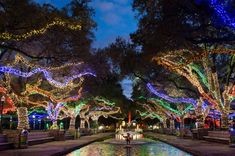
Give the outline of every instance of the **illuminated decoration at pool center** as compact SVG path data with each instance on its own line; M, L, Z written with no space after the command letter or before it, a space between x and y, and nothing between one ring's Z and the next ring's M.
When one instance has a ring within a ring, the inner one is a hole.
M9 40L17 40L15 41L23 40L36 35L44 34L47 30L48 29L52 27L57 25L58 26L66 27L67 28L73 30L81 30L81 25L79 24L72 24L67 21L57 18L56 19L42 28L32 30L24 34L21 34L17 35L7 32L1 33L0 35L0 39Z

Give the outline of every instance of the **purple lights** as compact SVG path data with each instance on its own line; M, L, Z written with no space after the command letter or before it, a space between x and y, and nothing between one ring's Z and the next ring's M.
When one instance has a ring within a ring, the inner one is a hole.
M183 97L179 98L173 98L165 94L159 92L149 83L147 83L147 87L150 92L163 99L170 102L175 103L185 103L192 104L195 108L197 105L197 101L191 98L181 98Z
M95 77L96 77L96 74L95 74L91 72L84 72L74 75L70 77L66 78L64 82L60 82L53 79L51 73L44 69L40 68L35 69L29 72L23 72L19 70L15 69L11 67L3 66L0 67L0 72L2 72L12 74L23 77L28 78L26 77L30 77L35 74L39 73L43 73L48 82L49 82L54 85L60 87L65 87L72 81L77 78L79 78L86 75L91 75Z

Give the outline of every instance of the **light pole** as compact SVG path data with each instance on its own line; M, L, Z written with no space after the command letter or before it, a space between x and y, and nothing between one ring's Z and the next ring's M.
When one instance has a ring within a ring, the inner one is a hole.
M12 129L12 116L10 116L10 129Z
M32 115L33 121L33 131L35 128L35 115Z
M3 130L2 127L2 123L3 109L4 107L3 106L5 102L5 96L3 94L1 98L1 104L0 102L1 106L1 117L0 130L1 134Z

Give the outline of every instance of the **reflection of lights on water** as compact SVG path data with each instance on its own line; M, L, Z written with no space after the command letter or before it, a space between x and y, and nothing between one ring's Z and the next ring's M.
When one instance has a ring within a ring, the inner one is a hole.
M72 152L66 155L67 156L112 156L116 155L117 156L123 156L127 155L127 148L125 148L125 145L115 145L106 143L98 142L97 142L81 148ZM139 146L132 146L132 148L130 150L130 155L159 155L163 156L168 155L187 156L191 156L191 155L172 146L164 143L162 142L156 141L150 143ZM149 141L147 140L146 140L147 142Z

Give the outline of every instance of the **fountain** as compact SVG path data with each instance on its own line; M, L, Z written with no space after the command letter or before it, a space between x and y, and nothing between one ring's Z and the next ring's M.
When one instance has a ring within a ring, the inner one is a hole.
M131 121L131 115L132 114L128 113L128 122L126 125L125 121L122 121L122 123L116 127L119 127L116 130L115 139L113 139L109 140L109 143L120 144L126 144L126 140L125 135L126 137L128 132L129 133L131 138L131 144L143 144L144 142L139 139L142 139L143 137L142 131L143 133L143 131L135 121Z
M142 135L143 130L139 128L139 127L138 123L136 127L134 130L135 131L129 130L131 129L126 129L122 128L122 126L121 124L117 130L116 128L116 132L115 139L118 140L125 140L125 137L124 139L123 135L126 136L127 136L127 132L128 133L131 135L132 139L133 140L137 140L143 138L143 133Z

